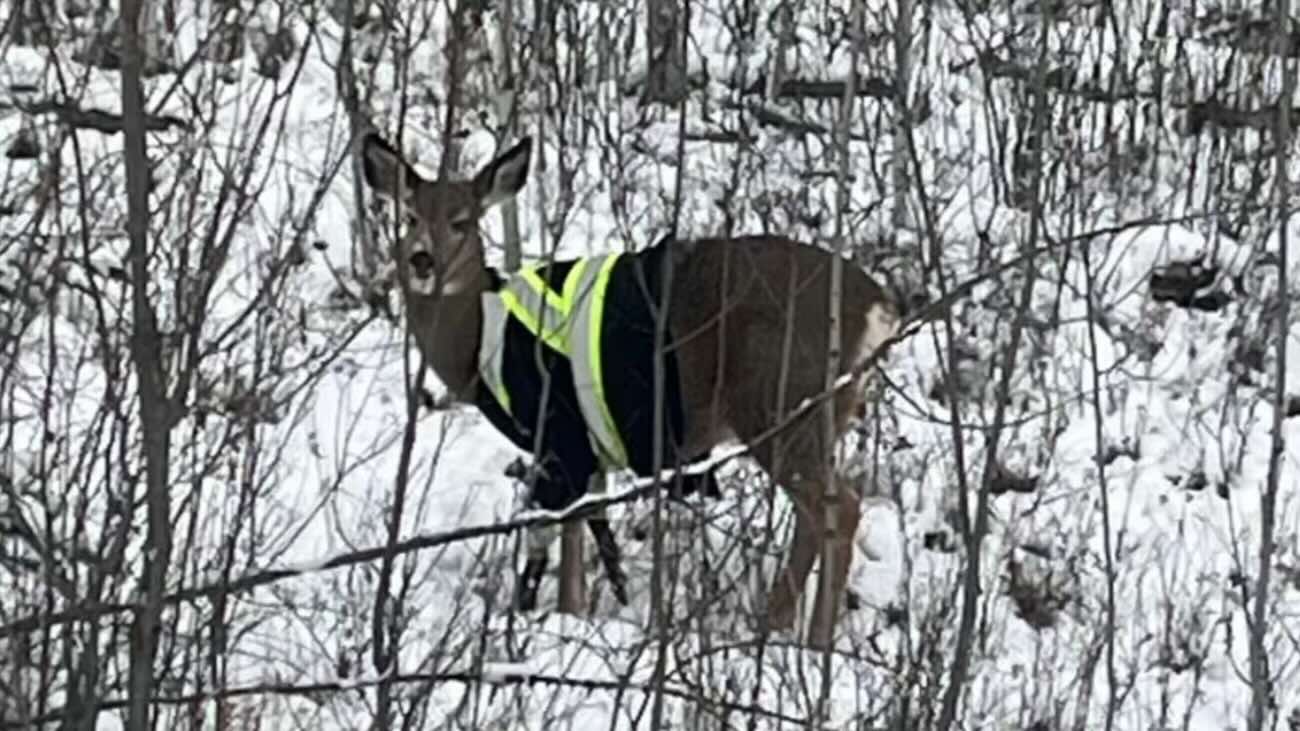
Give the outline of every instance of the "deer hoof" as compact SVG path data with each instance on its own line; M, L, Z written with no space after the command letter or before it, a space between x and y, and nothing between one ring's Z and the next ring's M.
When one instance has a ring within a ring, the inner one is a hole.
M856 611L862 607L862 602L857 593L850 589L845 590L845 602L846 608L850 611Z
M630 601L627 591L625 577L617 581L611 581L611 586L612 592L616 600L622 606L628 606Z
M516 607L519 612L530 612L536 609L537 603L537 586L529 586L521 579L518 585L516 596Z

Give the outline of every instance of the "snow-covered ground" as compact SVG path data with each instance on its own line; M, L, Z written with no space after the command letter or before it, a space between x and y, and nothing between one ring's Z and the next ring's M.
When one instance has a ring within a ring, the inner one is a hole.
M1242 228L1236 210L1272 196L1272 161L1258 168L1269 182L1249 194L1251 166L1225 166L1224 151L1260 148L1258 132L1184 137L1170 100L1117 104L1111 120L1141 172L1108 179L1104 106L1053 94L1044 169L1045 211L1038 219L1004 202L1019 95L1010 80L983 76L976 51L1002 47L1014 18L1001 10L970 17L937 7L915 45L914 95L929 111L912 129L934 233L953 283L1016 257L1024 246L1075 240L1040 257L1000 452L1007 470L1039 479L1037 491L994 496L981 570L984 590L961 719L966 728L1100 728L1112 701L1117 729L1242 729L1249 701L1246 611L1241 598L1258 573L1260 501L1269 463L1276 331L1265 304L1277 289L1277 226L1260 213ZM355 291L360 224L335 73L342 29L324 13L302 8L283 19L304 51L275 82L257 75L251 50L226 84L209 63L147 81L148 108L192 125L149 135L159 183L153 232L160 247L151 283L164 329L177 328L176 294L215 274L197 402L272 383L279 414L234 439L224 415L185 419L175 428L175 589L288 565L304 572L230 600L226 685L341 683L355 687L310 695L253 694L232 700L232 712L269 728L363 728L375 708L372 626L379 561L317 571L326 558L385 543L408 407L404 374L417 363L401 329L361 307L339 307L340 281ZM611 509L632 579L632 606L614 605L593 562L596 612L585 619L553 615L555 580L544 582L538 615L509 612L516 538L490 535L397 557L400 674L398 712L434 728L649 728L656 676L670 728L792 728L816 708L822 659L780 636L758 646L755 619L788 537L789 507L743 459L721 468L725 500L669 508L664 575L671 630L651 626L651 545L632 536L649 514L645 502ZM740 10L711 0L691 9L691 66L709 80L689 103L689 132L741 131L750 145L689 139L679 168L677 112L640 106L621 81L588 77L580 88L534 64L519 129L538 136L532 175L518 202L526 256L575 255L649 244L667 232L681 176L681 234L777 229L826 245L834 232L836 159L829 135L793 136L727 106L774 52L766 2L751 35L739 40L725 21ZM107 275L127 250L120 136L84 131L62 142L62 207L37 205L48 158L8 162L4 197L20 210L0 219L1 291L40 293L57 270L69 281L47 307L0 299L0 321L30 317L19 345L4 347L6 426L0 469L16 485L81 485L55 499L48 488L0 491L0 502L48 535L99 553L140 464L136 426L125 445L106 442L105 404L135 390L125 343L130 291ZM864 606L840 622L828 728L886 728L890 719L920 725L937 706L955 647L963 553L935 549L936 533L956 546L956 490L980 485L994 405L1021 268L975 288L955 309L966 356L961 465L947 406L932 396L945 374L944 329L930 325L893 349L874 433L882 446L850 458L888 500L871 498L852 580ZM421 409L400 538L507 521L521 510L520 489L503 471L519 454L475 412ZM1246 84L1225 47L1145 39L1156 21L1139 6L1121 9L1122 31L1061 22L1049 27L1049 68L1069 60L1084 80L1125 70L1143 92L1163 78L1178 99L1203 99L1216 83ZM428 2L396 20L420 40L395 66L395 40L360 31L360 50L376 49L378 63L357 65L373 91L373 122L396 140L401 81L410 85L401 147L430 176L441 153L444 12ZM1279 716L1300 707L1296 470L1300 424L1286 420L1268 649ZM919 230L890 231L889 162L899 153L888 104L864 98L856 108L849 224L854 241L931 248ZM9 49L0 78L108 111L120 110L117 72L88 69L67 53ZM561 57L595 66L605 36L620 54L611 67L629 80L643 73L642 18L587 2L566 11L587 30L560 42ZM1199 255L1219 265L1229 305L1207 312L1153 301L1147 281L1153 267ZM831 48L818 28L842 26L842 11L827 7L802 13L796 75L836 79L849 67L847 43ZM490 105L483 99L463 127L462 174L495 153ZM214 226L233 243L216 272L179 258ZM3 609L5 618L37 609L41 578L13 571L0 576L23 600ZM169 613L207 663L206 603ZM144 530L133 533L110 601L131 599ZM810 100L771 106L830 130L839 104ZM265 300L257 292L299 233L306 255ZM162 696L212 690L206 676L185 668L169 677ZM251 199L219 202L223 176L244 174L260 187ZM892 40L874 39L863 65L870 75L890 76ZM1273 98L1279 67L1250 56L1264 81L1241 100ZM1108 570L1114 579L1114 688L1106 670ZM177 57L194 52L202 19L183 17ZM526 674L535 682L489 687L430 676L477 674L490 684ZM1300 383L1300 354L1294 326L1287 340L1288 383ZM1033 16L1019 16L1022 54L1040 32ZM1014 598L1026 585L1038 592L1041 617ZM23 115L0 116L0 140L18 132ZM68 557L74 585L94 581L94 572ZM1288 235L1290 281L1300 261L1295 225ZM23 554L22 539L0 537L0 557ZM1242 364L1245 345L1264 347L1255 369ZM58 132L48 115L36 125L48 145ZM100 713L100 728L118 728L116 710ZM502 222L493 214L484 229L499 242ZM93 181L79 205L75 174ZM120 697L124 687L102 678L106 697ZM998 53L1031 70L1037 58ZM67 697L57 681L48 690L55 706Z

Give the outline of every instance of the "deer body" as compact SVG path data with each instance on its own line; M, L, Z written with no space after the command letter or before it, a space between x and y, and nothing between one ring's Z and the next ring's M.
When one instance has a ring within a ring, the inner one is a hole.
M859 495L850 485L839 485L832 504L826 506L834 442L826 433L821 408L833 408L836 439L865 399L864 382L841 389L821 407L811 409L772 439L759 438L827 386L831 253L783 237L751 236L660 243L671 294L667 302L668 350L676 362L675 393L680 394L683 427L664 466L685 455L699 455L728 440L739 439L795 504L795 538L768 602L768 623L774 629L792 628L800 595L825 539L831 542L834 559L827 591L818 590L815 619L809 633L812 645L828 646L848 575L854 535L860 517ZM424 180L404 161L396 150L373 134L362 140L363 169L370 186L403 204L414 220L412 231L399 245L397 265L416 344L452 394L464 401L481 400L479 347L484 320L480 303L499 284L486 266L477 222L488 207L516 193L525 181L532 145L527 139L488 164L472 180ZM898 307L880 286L859 269L843 267L840 340L846 348L840 373L849 372L897 332ZM566 525L561 558L560 611L580 612L585 599L581 571L581 537L575 526ZM836 534L827 536L821 522L828 506L837 516ZM609 546L600 546L612 579L616 569L610 565Z

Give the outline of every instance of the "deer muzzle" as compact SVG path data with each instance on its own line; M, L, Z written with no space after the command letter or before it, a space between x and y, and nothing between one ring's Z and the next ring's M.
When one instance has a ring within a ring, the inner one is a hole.
M435 265L434 259L431 254L425 251L417 251L410 256L408 263L413 276L418 279L427 279L433 276Z

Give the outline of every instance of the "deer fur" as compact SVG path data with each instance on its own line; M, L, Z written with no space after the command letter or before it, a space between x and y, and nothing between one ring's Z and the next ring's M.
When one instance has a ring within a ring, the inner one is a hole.
M865 376L795 421L775 438L759 442L758 437L826 387L830 317L829 300L832 253L777 235L673 241L668 322L678 363L687 427L684 450L698 455L723 442L738 439L795 505L795 535L767 602L767 623L772 630L793 629L800 597L825 540L830 543L833 558L830 579L819 583L808 639L811 646L830 646L849 571L854 537L860 518L860 496L855 486L837 482L833 504L826 504L835 441L827 439L823 408L833 408L837 440L865 401ZM396 250L396 262L415 343L454 398L470 400L476 381L476 355L481 329L479 298L492 284L479 229L480 218L495 204L517 194L526 180L533 145L527 137L467 179L426 180L394 148L373 133L360 140L365 179L378 193L400 202L413 225ZM900 316L895 300L864 271L843 266L840 332L842 375L861 363L897 332ZM582 594L581 532L566 524L561 559L561 611L583 611L563 594ZM836 514L835 534L827 536L822 526L828 508Z

